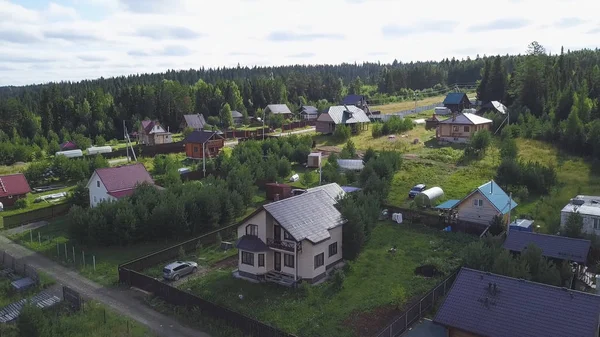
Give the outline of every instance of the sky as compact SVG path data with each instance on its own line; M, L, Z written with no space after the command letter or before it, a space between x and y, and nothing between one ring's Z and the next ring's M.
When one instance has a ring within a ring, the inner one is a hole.
M0 85L21 85L54 81L67 81L190 68L303 64L327 64L377 62L438 60L455 57L459 59L487 55L524 53L530 42L537 41L554 54L561 49L600 48L600 20L596 14L600 9L600 1L592 0L439 0L417 1L387 0L56 0L0 0Z

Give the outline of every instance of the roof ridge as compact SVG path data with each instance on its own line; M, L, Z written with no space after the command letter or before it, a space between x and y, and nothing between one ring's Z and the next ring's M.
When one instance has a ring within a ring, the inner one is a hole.
M543 287L551 288L557 290L561 290L565 287L561 287L533 281L520 278L517 278L499 274L474 269L465 267L462 267L460 273L464 270L469 272L473 272L483 274L487 276L491 276L506 279L510 281L518 281L527 283L533 285ZM592 297L600 297L600 295L571 289L567 289L569 292L576 293L583 295L589 295ZM458 274L457 277L458 279Z
M567 239L575 241L580 241L591 242L590 240L581 238L573 238L565 236L560 235L556 235L544 233L530 232L515 230L517 231L511 231L511 235L515 233L531 235L535 235L553 237L558 237L563 239Z

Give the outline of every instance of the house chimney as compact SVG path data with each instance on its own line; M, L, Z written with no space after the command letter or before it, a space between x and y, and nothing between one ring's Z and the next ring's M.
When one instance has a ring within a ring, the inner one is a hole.
M454 122L456 119L456 113L453 112L452 115L452 121Z

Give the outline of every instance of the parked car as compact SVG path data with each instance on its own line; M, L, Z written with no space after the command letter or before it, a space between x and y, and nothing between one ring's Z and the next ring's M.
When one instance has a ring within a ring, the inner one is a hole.
M183 262L181 261L177 261L172 263L171 263L164 267L163 272L163 276L165 280L170 280L177 281L182 277L189 274L196 272L198 268L198 264L196 262L188 261Z
M426 185L424 184L417 184L419 185L415 185L410 191L409 190L408 197L412 199L413 198L418 194L426 189Z

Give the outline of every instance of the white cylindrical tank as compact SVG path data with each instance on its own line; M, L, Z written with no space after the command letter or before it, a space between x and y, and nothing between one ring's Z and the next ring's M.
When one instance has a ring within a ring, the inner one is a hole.
M109 146L101 146L99 147L91 147L87 149L87 151L88 155L92 155L104 153L108 153L112 152L112 148Z
M55 153L56 156L60 156L61 155L70 158L78 157L82 157L83 155L83 154L82 150L78 149L77 150L61 151Z
M431 207L434 201L439 198L443 196L444 194L443 190L439 187L433 187L421 192L415 196L415 202L416 202L418 206L425 207Z

